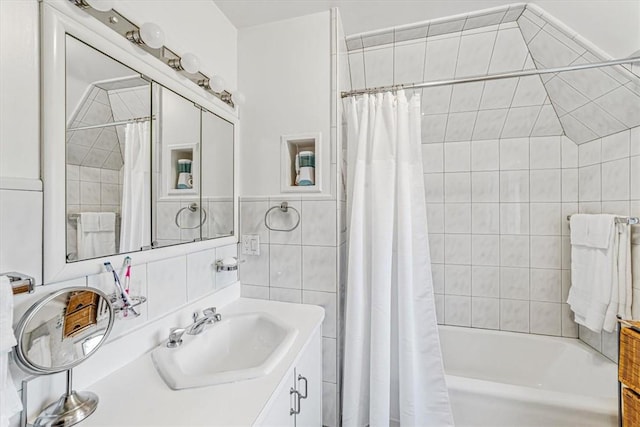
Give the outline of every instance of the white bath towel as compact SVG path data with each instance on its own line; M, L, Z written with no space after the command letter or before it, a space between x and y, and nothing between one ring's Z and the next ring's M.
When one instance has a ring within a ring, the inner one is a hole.
M617 227L619 235L619 244L617 266L619 289L620 294L624 295L624 299L620 298L619 303L618 316L624 319L633 319L632 313L633 291L632 264L633 265L631 249L631 226L627 224L618 224Z
M78 217L77 230L77 238L78 258L83 259L109 255L116 253L115 244L115 213L82 212Z
M5 427L9 425L9 419L22 410L21 402L8 368L8 357L11 350L17 343L14 334L12 325L13 319L13 297L11 285L9 279L5 276L0 276L0 427Z
M610 332L614 330L616 323L616 314L624 317L630 314L631 291L630 272L630 264L626 248L629 243L628 226L615 224L615 215L573 215L571 219L571 268L572 284L567 301L574 312L576 322L596 332L603 330Z

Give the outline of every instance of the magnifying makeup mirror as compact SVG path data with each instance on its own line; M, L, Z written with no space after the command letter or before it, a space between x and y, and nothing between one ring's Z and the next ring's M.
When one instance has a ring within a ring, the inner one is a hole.
M85 419L97 409L98 397L94 393L72 391L72 369L96 352L109 336L115 318L113 307L108 297L100 290L88 287L73 287L59 290L48 295L36 303L24 314L16 329L18 344L14 353L20 367L28 372L39 375L45 375L67 371L67 391L60 399L45 409L34 422L34 426L71 426Z

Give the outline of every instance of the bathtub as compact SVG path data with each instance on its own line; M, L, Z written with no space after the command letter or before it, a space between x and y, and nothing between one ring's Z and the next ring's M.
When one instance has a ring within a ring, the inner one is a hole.
M512 427L539 426L617 426L617 365L576 339L551 337L507 332L447 326L440 326L440 336L447 381L456 426L507 426Z

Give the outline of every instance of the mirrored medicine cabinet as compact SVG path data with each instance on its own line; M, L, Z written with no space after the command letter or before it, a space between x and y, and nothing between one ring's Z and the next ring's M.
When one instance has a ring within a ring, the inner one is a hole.
M237 151L237 118L232 110L219 105L196 85L183 79L155 58L146 58L125 40L105 37L79 25L45 4L43 31L54 33L42 43L49 44L43 60L43 78L45 255L44 282L49 282L99 272L100 258L130 255L143 262L190 251L177 248L189 243L197 250L234 242L237 225Z

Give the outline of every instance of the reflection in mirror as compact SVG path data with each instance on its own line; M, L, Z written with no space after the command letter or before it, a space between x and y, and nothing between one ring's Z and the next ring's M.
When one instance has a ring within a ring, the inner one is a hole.
M208 217L203 225L202 234L203 239L208 238L214 238L232 235L234 223L233 218L233 193L234 185L233 181L234 175L233 167L234 129L233 124L203 109L202 117L201 182L201 193L202 205L208 213Z
M206 210L200 209L200 166L199 162L201 110L193 102L154 82L153 87L153 108L158 118L157 133L154 152L153 221L153 247L159 247L198 240L201 238L201 217Z
M55 292L34 305L22 318L17 328L19 344L17 350L18 358L27 370L39 373L52 373L70 369L78 364L97 350L107 337L113 322L113 310L106 296L98 290L87 288L72 288Z
M151 244L150 206L150 136L151 102L150 83L134 70L76 39L66 35L66 202L67 258L68 262L139 250Z

